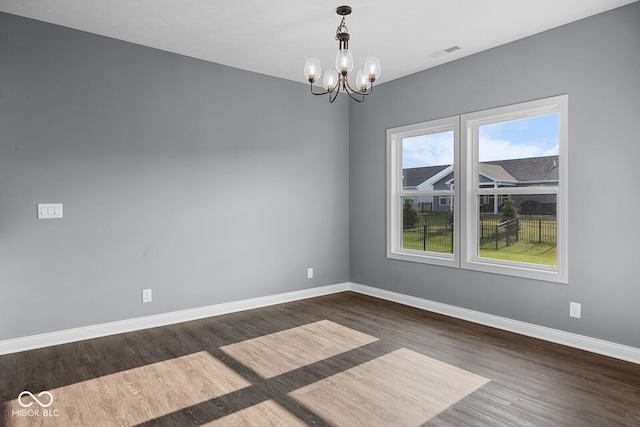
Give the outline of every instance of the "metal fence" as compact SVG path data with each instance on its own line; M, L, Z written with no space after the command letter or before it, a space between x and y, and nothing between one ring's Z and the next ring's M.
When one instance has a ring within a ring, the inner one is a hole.
M519 240L519 232L520 224L518 218L514 218L509 220L503 221L496 225L495 234L495 249L497 250L502 247L506 246L510 246Z
M483 243L495 240L497 245L496 248L509 244L514 241L521 241L531 243L557 244L557 222L555 216L519 216L516 221L502 221L499 215L480 215L480 238Z
M454 236L452 223L445 223L441 221L426 222L410 227L405 227L403 231L403 248L408 249L418 250L442 253L453 253L453 240Z
M508 221L503 221L500 215L487 214L480 216L479 232L481 246L486 247L495 245L495 249L510 245L516 242L521 242L543 244L557 244L557 222L555 216L520 216L516 219ZM403 238L402 247L408 249L441 253L453 253L454 237L453 224L443 217L435 217L421 216L418 224L403 229Z

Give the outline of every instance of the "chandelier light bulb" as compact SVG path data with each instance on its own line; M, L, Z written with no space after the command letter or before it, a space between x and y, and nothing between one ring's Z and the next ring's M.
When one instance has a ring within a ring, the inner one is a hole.
M370 87L371 83L368 78L368 76L362 69L357 71L356 78L356 87L360 92L364 92Z
M376 57L369 57L366 58L364 67L365 73L370 82L374 81L380 77L381 69L380 60Z
M312 83L316 83L314 82L321 77L321 69L320 60L317 58L308 58L305 63L304 70L304 74L306 79Z
M331 92L337 87L338 83L338 75L337 71L330 69L325 74L323 81L323 85L326 90L330 92Z
M336 59L336 70L342 74L352 72L354 65L353 55L349 49L342 49L338 51Z

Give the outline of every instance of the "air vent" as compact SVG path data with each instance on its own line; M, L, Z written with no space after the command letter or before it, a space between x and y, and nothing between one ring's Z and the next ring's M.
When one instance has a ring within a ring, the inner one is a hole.
M459 46L453 46L446 49L440 50L429 54L430 57L434 58L438 58L461 49Z

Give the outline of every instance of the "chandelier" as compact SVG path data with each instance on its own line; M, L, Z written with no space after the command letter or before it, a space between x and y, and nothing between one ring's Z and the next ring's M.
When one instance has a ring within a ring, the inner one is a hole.
M337 29L335 38L339 44L339 49L336 58L336 69L331 69L326 72L323 79L324 92L314 93L313 85L321 75L321 67L319 58L307 58L304 68L305 78L310 82L312 95L329 95L329 102L333 103L341 90L346 93L356 102L363 102L366 95L372 94L374 82L380 76L381 68L379 59L375 57L366 57L364 67L356 73L355 84L355 89L349 84L348 77L354 66L353 56L348 47L350 37L344 18L352 12L352 8L348 6L341 6L336 9L336 13L343 17Z

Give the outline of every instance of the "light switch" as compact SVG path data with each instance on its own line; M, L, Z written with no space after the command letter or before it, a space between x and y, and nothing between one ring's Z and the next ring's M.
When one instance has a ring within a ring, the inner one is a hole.
M38 219L55 219L63 217L63 205L60 203L56 203L54 204L38 204Z

